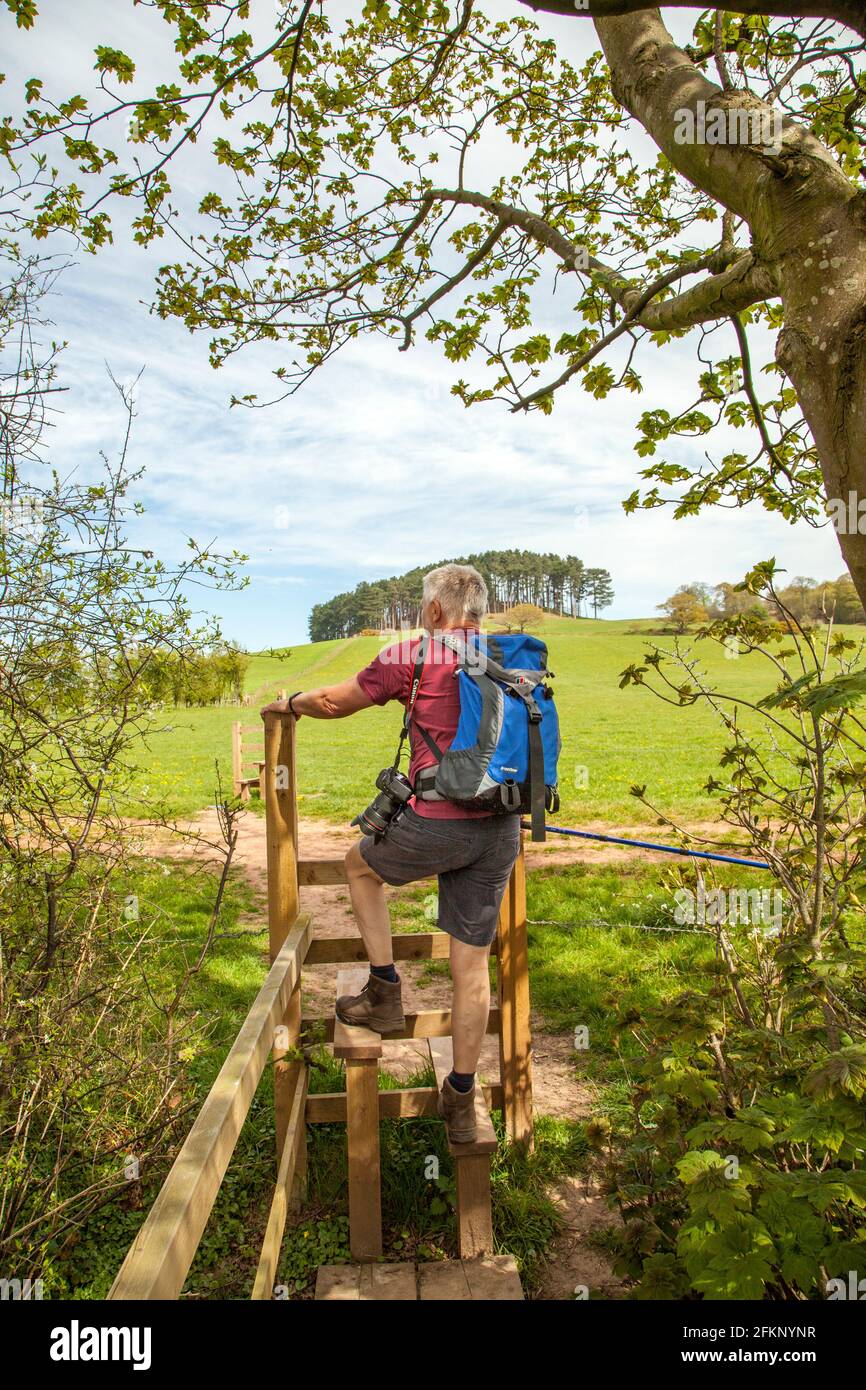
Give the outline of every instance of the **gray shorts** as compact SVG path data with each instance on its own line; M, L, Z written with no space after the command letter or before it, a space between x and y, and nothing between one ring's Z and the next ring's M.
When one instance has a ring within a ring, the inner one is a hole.
M438 927L457 939L473 946L488 947L496 933L499 909L520 844L519 815L501 815L479 818L437 819L420 816L409 807L390 826L384 838L377 843L367 834L360 839L360 852L367 865L389 885L398 886L434 875L438 876Z

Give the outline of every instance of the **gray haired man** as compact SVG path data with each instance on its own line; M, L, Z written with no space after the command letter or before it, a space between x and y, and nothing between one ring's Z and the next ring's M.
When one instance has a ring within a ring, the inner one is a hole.
M394 967L392 937L384 884L399 885L436 875L438 880L438 926L451 936L453 1070L443 1083L439 1104L452 1143L472 1142L475 1138L475 1074L488 1019L490 1000L488 960L501 902L519 847L519 817L463 808L443 800L423 801L413 798L380 839L364 834L345 857L352 905L370 962L370 975L360 994L338 998L337 1013L345 1022L364 1025L384 1034L399 1032L404 1026L400 978ZM408 702L421 637L385 648L365 669L341 684L300 693L267 709L317 718L341 718L392 700ZM424 579L421 619L427 633L473 634L479 630L487 608L487 590L482 576L470 565L447 564L431 571ZM461 713L455 671L459 656L447 645L433 641L427 646L412 714L441 751L451 746ZM419 772L435 764L435 756L423 738L413 738L408 776L413 785Z

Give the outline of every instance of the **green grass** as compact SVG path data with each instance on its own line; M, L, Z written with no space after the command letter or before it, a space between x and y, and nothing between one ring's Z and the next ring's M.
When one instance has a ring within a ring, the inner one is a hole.
M537 1031L572 1034L578 1024L589 1028L589 1049L575 1053L577 1075L595 1091L594 1115L623 1116L629 1105L629 1065L639 1046L628 1031L618 1031L617 1022L629 1009L644 1013L685 991L706 988L714 967L711 941L695 934L657 930L671 924L671 895L686 867L620 863L537 870L528 879L530 980ZM272 1191L275 1148L271 1075L266 1068L184 1289L184 1298L233 1299L249 1297ZM266 932L254 932L260 904L239 876L232 875L216 942L186 1001L186 1009L198 1011L207 1031L197 1052L184 1058L178 1082L191 1107L182 1124L185 1133L200 1107L266 973ZM442 1259L456 1254L453 1168L439 1121L425 1119L381 1125L384 1257L394 1259ZM515 1254L527 1289L538 1286L545 1252L560 1226L547 1189L556 1178L586 1169L589 1149L583 1122L540 1117L535 1151L528 1159L501 1146L493 1167L494 1226L498 1248ZM349 1261L344 1125L315 1125L309 1131L310 1196L299 1221L287 1231L278 1278L293 1298L310 1298L319 1264ZM152 925L149 976L156 997L168 995L185 959L193 957L204 936L215 889L214 876L152 861L138 866L126 886L139 896L141 918ZM104 1295L165 1175L172 1153L146 1172L140 1189L90 1218L63 1264L64 1296L98 1299ZM428 930L426 884L401 890L394 905L397 930ZM316 1046L309 1080L313 1092L344 1090L344 1065ZM429 1069L404 1082L382 1075L381 1086L433 1084ZM722 869L718 885L740 883L736 870ZM755 872L748 881L763 887L764 876Z
M177 1092L188 1108L182 1122L182 1135L189 1129L239 1030L267 970L267 930L255 930L262 911L254 893L240 876L231 876L224 900L216 939L199 973L194 976L183 1006L183 1016L195 1016L203 1028L194 1051L183 1050L175 1079ZM205 939L216 890L215 875L152 860L134 863L124 880L124 891L139 897L140 923L119 926L134 940L143 926L149 927L149 938L143 949L148 986L142 1008L152 996L153 1008L171 998L185 965L194 963ZM200 1295L210 1287L212 1269L222 1269L224 1278L246 1277L259 1258L254 1232L260 1212L263 1229L274 1148L273 1109L269 1099L270 1078L267 1072L257 1093L187 1286ZM101 1209L88 1220L58 1268L65 1285L55 1295L80 1299L103 1298L166 1174L173 1154L167 1150L161 1161L152 1163L127 1197ZM248 1216L255 1214L252 1233Z
M646 784L654 803L664 810L691 819L713 816L716 803L701 790L724 744L724 735L711 711L705 707L673 708L638 688L618 689L618 677L626 666L641 659L652 621L622 622L549 618L540 633L548 642L563 739L560 767L561 817L565 825L592 819L614 823L638 823L646 815L628 791L633 784ZM163 799L175 813L190 814L215 800L214 759L220 760L224 786L230 782L232 720L259 726L258 708L278 691L336 683L360 670L382 646L376 637L346 640L294 647L290 660L257 655L251 661L245 688L255 699L251 706L167 711L171 730L154 736L142 753L136 793ZM365 711L344 721L302 720L297 727L300 813L346 823L370 800L376 773L393 758L401 712L393 705ZM748 700L759 698L772 687L768 664L754 655L730 661L715 642L699 644L700 659L713 683ZM674 638L649 639L670 647ZM262 743L251 735L250 752ZM862 638L864 630L853 628L850 634Z

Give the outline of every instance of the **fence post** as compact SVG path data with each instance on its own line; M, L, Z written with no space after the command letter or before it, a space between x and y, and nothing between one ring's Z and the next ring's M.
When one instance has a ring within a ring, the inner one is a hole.
M233 721L232 726L232 764L233 794L236 798L242 794L243 780L241 741L241 721Z
M270 959L275 959L299 914L299 892L297 862L297 840L298 834L295 753L295 718L269 713L265 718L265 763L261 774L265 785L259 789L265 800ZM298 1045L301 1020L300 976L278 1030L273 1051L275 1120L278 1166L281 1157L296 1087L303 1067L301 1060L286 1058L286 1054ZM306 1152L303 1145L296 1171L295 1189L296 1197L305 1190Z
M508 1140L531 1147L533 1140L530 1004L526 918L526 886L523 835L521 831L521 844L500 910L498 925L498 1002L500 1010L500 1071L503 1090L503 1119Z

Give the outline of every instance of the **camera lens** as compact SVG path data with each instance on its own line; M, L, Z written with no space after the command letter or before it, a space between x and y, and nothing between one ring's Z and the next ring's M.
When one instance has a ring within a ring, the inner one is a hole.
M364 833L379 838L385 833L391 823L401 812L413 794L412 785L404 775L394 768L383 769L376 780L376 786L381 790L367 809L354 818L352 824L360 827Z
M368 808L357 817L353 823L358 825L364 833L376 836L384 833L394 816L397 807L392 797L383 792L375 798Z

